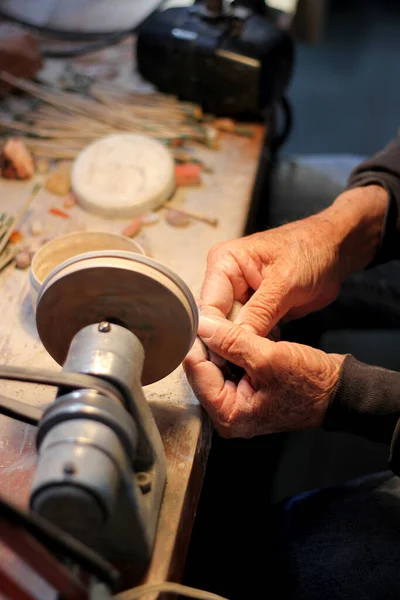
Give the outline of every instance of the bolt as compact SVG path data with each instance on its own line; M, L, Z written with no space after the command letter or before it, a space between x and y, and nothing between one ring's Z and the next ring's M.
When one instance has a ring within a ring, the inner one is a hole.
M111 329L111 325L109 322L105 321L101 322L100 322L98 326L98 331L104 333L106 333L110 331Z
M77 470L76 465L72 462L66 462L63 467L63 471L65 475L73 475L75 474Z
M145 494L149 492L151 488L151 479L150 475L146 472L141 472L137 473L137 482L143 494Z

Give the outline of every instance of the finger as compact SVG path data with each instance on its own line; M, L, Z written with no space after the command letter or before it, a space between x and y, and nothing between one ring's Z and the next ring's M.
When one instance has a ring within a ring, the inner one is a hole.
M273 343L268 340L262 338L223 318L201 316L199 325L198 334L209 349L231 362L242 367L247 371L256 371L265 361L268 350Z
M234 300L231 310L227 316L228 320L232 321L234 322L236 317L239 313L241 308L242 308L243 304L237 300ZM220 369L224 369L226 365L226 360L219 356L213 351L209 350L209 354L210 360L216 364Z
M232 322L236 323L243 305L239 302L235 300L232 308L228 316L227 315L228 320L232 321ZM280 340L280 330L278 325L275 325L267 335L266 337L272 341L276 342ZM253 330L250 327L242 325L242 326L251 331Z
M274 281L274 278L268 276L262 283L256 292L252 295L248 301L242 308L236 318L235 323L257 335L264 337L272 330L286 313L290 307L291 291L286 288L283 282Z
M183 362L183 366L186 372L186 368L190 368L194 365L201 362L209 359L209 352L207 348L200 338L197 336L189 352L185 358Z
M189 382L198 400L213 420L217 421L222 410L228 408L234 404L236 392L236 387L231 381L225 381L222 373L219 368L206 358L207 353L201 340L197 339L185 360L183 365Z
M207 358L211 361L218 367L221 369L225 366L226 362L226 360L220 357L215 353L208 349L206 350L207 354L206 358ZM199 308L199 314L201 315L203 311L202 310L200 306ZM196 299L196 303L198 304L198 302Z
M248 299L249 286L236 260L231 255L222 256L217 253L211 253L208 260L206 273L201 293L201 298L200 305L204 314L214 315L224 317L228 315L232 308L234 300L236 299L243 303Z
M200 310L202 314L207 314L221 317L225 317L229 312L234 300L234 292L232 283L229 277L224 272L207 272L205 278L202 289L200 303Z

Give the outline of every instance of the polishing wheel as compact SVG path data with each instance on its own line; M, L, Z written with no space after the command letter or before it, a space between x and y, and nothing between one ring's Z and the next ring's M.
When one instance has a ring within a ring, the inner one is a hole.
M128 252L116 251L102 251L82 254L66 261L53 270L43 284L38 300L36 317L37 327L41 341L51 356L60 364L64 363L72 340L76 333L88 325L105 321L122 325L136 335L144 346L145 358L141 384L146 385L159 380L171 373L183 361L197 334L198 315L194 298L186 285L177 275L155 260Z

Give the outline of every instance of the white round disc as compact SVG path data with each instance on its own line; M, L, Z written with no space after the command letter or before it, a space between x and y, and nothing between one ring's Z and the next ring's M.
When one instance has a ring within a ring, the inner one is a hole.
M175 186L175 174L173 158L167 148L161 143L151 138L136 134L122 133L108 136L95 141L87 147L77 156L72 169L72 189L80 204L89 211L102 216L112 218L128 218L144 214L162 205L173 193Z

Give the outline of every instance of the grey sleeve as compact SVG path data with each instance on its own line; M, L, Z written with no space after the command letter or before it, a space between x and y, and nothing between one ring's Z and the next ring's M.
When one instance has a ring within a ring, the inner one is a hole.
M324 427L326 431L343 431L361 436L376 442L387 444L390 448L389 465L396 474L400 475L400 373L379 367L367 365L358 361L349 354L344 360L336 387L325 417Z

